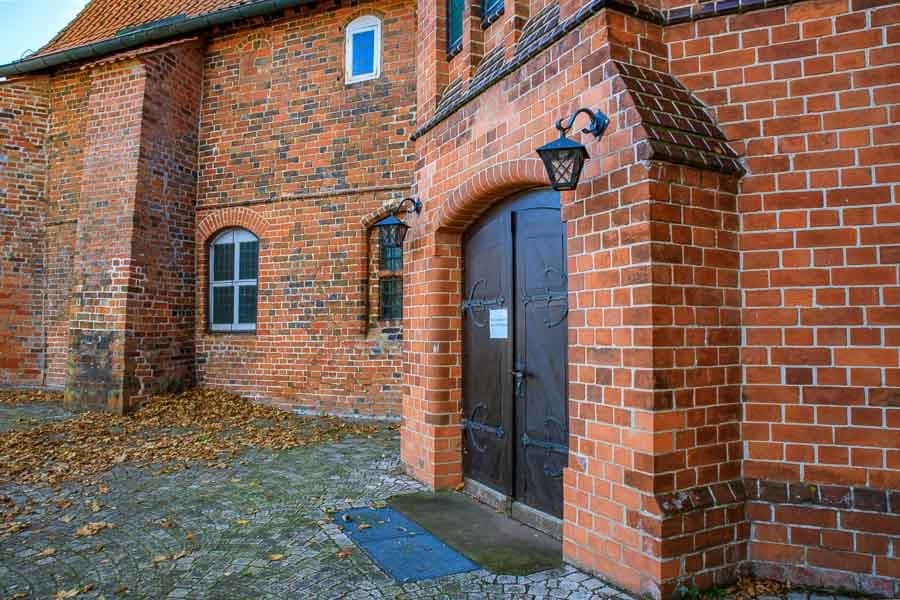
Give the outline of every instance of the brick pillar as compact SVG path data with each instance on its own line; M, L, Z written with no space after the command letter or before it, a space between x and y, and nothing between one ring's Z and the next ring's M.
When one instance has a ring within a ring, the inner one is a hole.
M448 83L448 64L446 50L446 2L435 2L431 0L419 0L417 14L417 57L416 86L418 103L417 119L420 124L425 122L434 115L438 103Z
M81 197L78 219L68 373L66 389L67 401L78 406L124 413L153 393L180 387L192 381L194 293L193 203L196 195L196 131L203 57L193 46L187 45L129 60L97 66L92 73Z

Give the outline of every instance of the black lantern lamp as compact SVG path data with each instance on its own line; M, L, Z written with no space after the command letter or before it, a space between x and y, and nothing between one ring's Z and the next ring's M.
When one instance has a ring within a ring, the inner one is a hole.
M390 215L376 224L375 226L379 229L380 241L383 248L402 248L406 235L410 227L398 218L398 215L404 215L412 213L421 214L422 208L422 203L419 199L405 198Z
M582 132L593 134L597 140L601 139L609 125L609 118L599 110L595 113L589 109L583 108L577 111L568 119L568 123L564 125L564 119L558 120L556 127L560 132L560 138L537 149L547 171L553 189L559 191L576 190L585 161L590 158L585 146L568 138L567 133L573 128L576 118L583 113L589 115L591 122Z

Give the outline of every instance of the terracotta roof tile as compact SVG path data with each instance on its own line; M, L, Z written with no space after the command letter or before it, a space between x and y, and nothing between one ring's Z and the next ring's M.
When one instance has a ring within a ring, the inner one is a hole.
M612 67L618 76L613 88L618 92L627 90L639 115L639 121L647 134L647 142L639 151L641 159L653 159L695 166L731 174L741 175L745 172L735 152L728 144L727 138L707 112L703 104L694 96L673 75L618 61L612 61Z
M113 38L123 29L144 25L164 19L181 16L194 17L241 5L253 4L259 0L92 0L71 23L44 47L32 56L41 56Z

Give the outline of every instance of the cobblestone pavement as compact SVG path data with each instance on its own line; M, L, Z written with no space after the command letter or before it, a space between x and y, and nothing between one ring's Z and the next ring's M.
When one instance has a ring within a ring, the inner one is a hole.
M400 473L398 435L388 430L366 439L349 439L339 443L278 452L254 451L218 468L199 466L174 472L121 465L90 484L73 484L54 491L41 487L0 485L0 495L32 510L16 519L29 525L24 531L0 533L0 598L50 598L66 591L78 598L326 599L515 598L623 599L631 597L569 566L526 577L498 576L482 571L401 585L388 578L333 525L325 522L323 508L340 509L384 500L393 495L421 490L421 485ZM65 411L49 406L27 405L0 409L0 431L44 419L65 418ZM110 524L94 535L77 535L89 522ZM818 595L808 600L833 600L831 596ZM789 600L807 600L805 595L791 595ZM351 550L349 557L339 558L343 549Z

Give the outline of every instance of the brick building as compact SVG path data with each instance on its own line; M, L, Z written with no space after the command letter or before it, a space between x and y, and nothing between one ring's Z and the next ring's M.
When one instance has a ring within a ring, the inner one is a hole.
M560 517L565 560L653 597L669 597L681 582L706 587L745 570L787 581L900 597L900 215L896 197L900 172L900 4L870 0L735 1L491 0L332 2L164 2L150 15L130 14L123 0L97 0L38 55L2 68L0 184L0 333L0 384L65 387L72 401L124 410L158 391L196 383L226 387L266 401L328 412L403 416L402 457L410 473L438 489L466 482L472 492L529 516L533 509ZM605 113L611 122L601 141L576 132L591 156L575 192L553 193L535 149L558 136L553 123L585 107ZM385 254L372 227L410 194L423 201L424 211L404 217L411 227L401 257ZM403 321L395 302L402 281Z
M254 397L323 412L400 416L400 320L381 320L379 309L379 262L371 228L395 201L409 194L414 168L410 136L414 128L414 5L406 0L355 3L261 2L249 7L238 1L156 3L143 14L120 0L96 0L43 50L11 70L37 70L2 84L4 153L2 233L4 244L0 327L7 342L0 350L0 384L64 387L75 402L124 410L159 392L198 383L229 388ZM251 273L220 273L226 283L208 286L209 260L215 251L234 254L243 247ZM346 63L353 31L359 30L374 52L371 75L352 76ZM257 244L223 244L245 231ZM219 294L222 319L209 314L213 294ZM247 314L227 314L230 306Z

